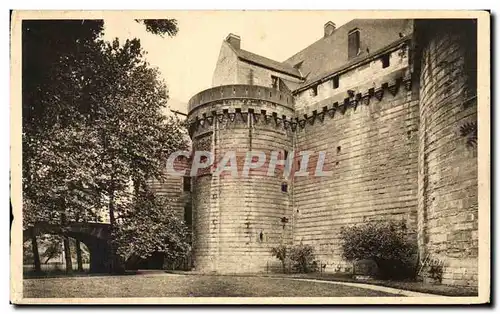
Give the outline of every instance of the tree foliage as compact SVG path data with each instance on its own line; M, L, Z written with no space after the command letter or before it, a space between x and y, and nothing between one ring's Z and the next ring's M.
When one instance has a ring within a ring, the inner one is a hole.
M282 271L285 272L286 270L286 263L287 257L288 259L287 253L289 250L289 249L286 245L280 244L279 246L275 247L272 248L271 251L272 256L276 257L281 262L282 266Z
M146 190L139 193L135 204L135 208L123 213L118 219L117 226L114 231L113 238L117 245L119 255L125 260L134 255L139 258L144 259L157 252L165 253L165 258L172 261L181 259L189 252L189 245L187 244L188 228L178 213L173 210L170 200Z
M316 271L315 267L316 263L314 261L315 257L314 252L314 248L310 245L301 243L290 248L290 258L293 263L294 269L299 272L306 273Z
M77 81L86 76L88 61L95 53L101 43L98 39L102 32L103 25L102 21L51 21L36 20L23 22L23 79L22 102L23 132L22 136L23 150L23 166L24 222L29 224L41 220L61 223L62 214L70 214L68 208L74 209L73 213L80 212L82 217L87 216L96 200L91 193L85 191L94 175L91 159L84 148L89 143L90 137L82 113L86 111L87 104L77 100L81 93Z
M149 226L155 230L154 223L166 224L162 221L157 221L151 208L161 211L157 200L151 203L149 194L145 199L136 193L145 189L150 178L163 179L166 159L173 151L186 148L185 134L182 121L164 115L168 100L168 90L157 69L151 66L144 58L144 52L138 39L126 40L123 44L116 39L111 42L101 40L103 21L55 21L23 21L23 183L24 205L23 222L25 227L41 220L63 226L72 221L96 221L103 209L109 210L112 226L118 234L125 236L122 230L133 230L137 225L130 219L122 219L118 228L114 217L131 215L131 211L144 206L150 209ZM144 24L153 32L165 32L170 36L176 35L177 29L176 20L160 20L156 22L145 20ZM133 247L150 248L158 243L157 239L151 239L151 245L145 245L147 238L131 237L130 241L136 240L142 244ZM139 224L147 225L148 215L135 214ZM137 254L146 255L144 250Z
M146 30L151 33L163 37L165 34L172 37L176 35L178 31L177 21L174 19L136 19L135 21L143 24L146 26Z
M382 276L391 277L404 277L410 275L413 260L416 253L416 245L408 239L407 231L404 222L400 224L392 222L370 222L341 229L341 245L343 257L347 260L352 261L367 259L375 260Z

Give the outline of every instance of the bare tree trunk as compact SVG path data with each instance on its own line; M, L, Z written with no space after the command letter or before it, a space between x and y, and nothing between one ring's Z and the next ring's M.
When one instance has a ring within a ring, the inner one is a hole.
M34 268L37 273L41 272L41 266L40 259L37 242L36 236L32 230L31 238L32 248L34 263Z
M76 250L77 259L78 269L79 272L83 272L83 265L82 256L81 245L79 240L76 240L75 244Z
M69 238L66 236L64 236L63 239L64 251L66 266L66 271L67 273L71 273L73 270L72 265L71 252Z

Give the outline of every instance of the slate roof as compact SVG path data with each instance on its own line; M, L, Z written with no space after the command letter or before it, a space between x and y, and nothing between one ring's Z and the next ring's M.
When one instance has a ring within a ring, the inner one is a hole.
M234 49L235 52L239 59L252 63L280 72L299 78L302 78L300 71L295 68L291 65L273 60L253 53L242 49Z
M345 24L338 28L329 36L320 39L283 62L292 67L300 63L299 71L305 79L301 87L306 86L326 76L357 62L370 57L374 54L407 36L411 35L413 31L413 25L412 20L406 19L355 19ZM348 60L348 33L356 29L360 31L360 54L356 57Z

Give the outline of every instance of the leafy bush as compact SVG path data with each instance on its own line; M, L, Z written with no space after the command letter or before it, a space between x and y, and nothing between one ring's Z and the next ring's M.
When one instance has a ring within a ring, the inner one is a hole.
M277 247L273 247L271 250L272 255L281 261L282 267L283 272L286 272L286 267L287 251L289 250L286 245L281 244Z
M346 260L353 261L367 259L371 259L376 262L379 270L379 275L383 278L399 279L413 277L415 276L415 270L413 264L414 256L416 252L416 245L408 240L406 232L406 227L404 223L399 225L393 222L386 223L382 222L370 222L360 225L355 225L341 230L341 244L343 256Z
M293 263L294 270L304 273L313 272L317 270L317 264L314 260L314 248L310 245L303 245L301 242L300 244L292 247L290 251L290 258Z
M430 278L440 283L442 282L442 278L444 269L444 263L442 260L436 259L429 259L424 265Z

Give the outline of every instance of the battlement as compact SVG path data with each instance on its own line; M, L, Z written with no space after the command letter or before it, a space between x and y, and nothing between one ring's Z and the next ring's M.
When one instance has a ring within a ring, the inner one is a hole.
M194 110L211 103L224 100L238 99L257 100L263 100L283 106L293 110L294 106L294 98L291 93L282 91L268 87L253 85L224 85L205 90L197 94L190 99L188 103L189 114L191 114Z

